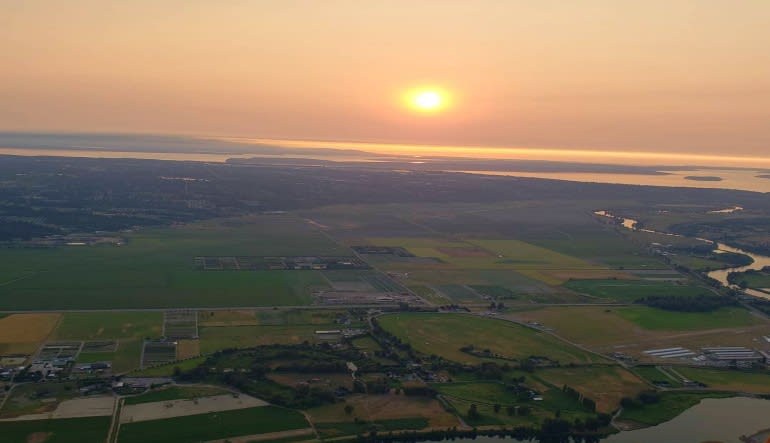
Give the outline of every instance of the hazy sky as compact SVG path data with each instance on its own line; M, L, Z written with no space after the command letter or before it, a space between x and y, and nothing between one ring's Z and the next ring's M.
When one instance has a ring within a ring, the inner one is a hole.
M637 1L395 0L236 1L170 0L0 0L0 130L160 132L285 138L488 145L566 147L770 155L770 0ZM419 85L437 85L453 93L452 109L428 116L412 113L399 101L403 92Z

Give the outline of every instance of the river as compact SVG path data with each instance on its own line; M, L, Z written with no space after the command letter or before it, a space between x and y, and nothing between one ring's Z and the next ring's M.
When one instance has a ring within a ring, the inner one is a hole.
M720 282L723 286L741 291L752 296L765 299L770 300L770 294L765 292L753 289L742 289L736 285L729 284L728 275L733 272L743 272L751 270L761 270L770 265L770 257L750 252L708 239L701 238L696 239L715 245L717 251L734 253L749 256L753 261L750 265L720 269L708 272L707 276ZM682 237L678 234L663 232L646 229L638 229L636 226L637 220L616 216L607 211L594 211L596 215L622 220L621 225L628 229L669 236Z

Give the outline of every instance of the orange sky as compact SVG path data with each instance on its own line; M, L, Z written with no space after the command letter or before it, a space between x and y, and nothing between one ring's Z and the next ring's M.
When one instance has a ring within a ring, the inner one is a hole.
M637 1L399 0L311 1L271 0L142 0L120 1L94 0L0 1L0 130L163 132L252 137L627 150L770 156L770 0ZM443 113L417 114L404 108L401 98L406 91L421 85L434 85L453 92L452 108Z

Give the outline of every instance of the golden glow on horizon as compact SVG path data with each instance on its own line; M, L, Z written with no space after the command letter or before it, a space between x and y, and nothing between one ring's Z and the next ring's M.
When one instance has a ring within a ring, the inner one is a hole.
M267 138L207 137L214 140L225 140L238 143L300 148L354 149L384 155L463 157L490 159L506 159L539 160L607 164L631 164L665 166L725 166L770 168L770 157L717 155L668 152L653 152L583 149L570 149L527 147L511 147L431 145L332 141L271 139Z
M450 95L444 90L440 88L430 87L425 87L421 88L416 88L407 92L404 97L407 106L416 111L430 114L439 112L447 109L450 103Z

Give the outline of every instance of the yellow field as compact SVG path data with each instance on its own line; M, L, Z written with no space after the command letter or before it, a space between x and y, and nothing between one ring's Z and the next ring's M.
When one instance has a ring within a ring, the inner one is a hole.
M180 360L200 356L200 342L197 338L193 340L179 340L177 343L177 359Z
M31 354L38 348L41 342L47 338L56 326L61 318L61 314L53 313L37 313L33 314L14 314L4 318L0 319L0 355L9 354Z
M570 368L560 368L546 369L537 372L539 377L559 387L566 385L570 386L582 394L596 401L598 412L611 412L617 407L623 397L635 397L639 392L651 388L635 375L619 366L598 366L596 367Z

